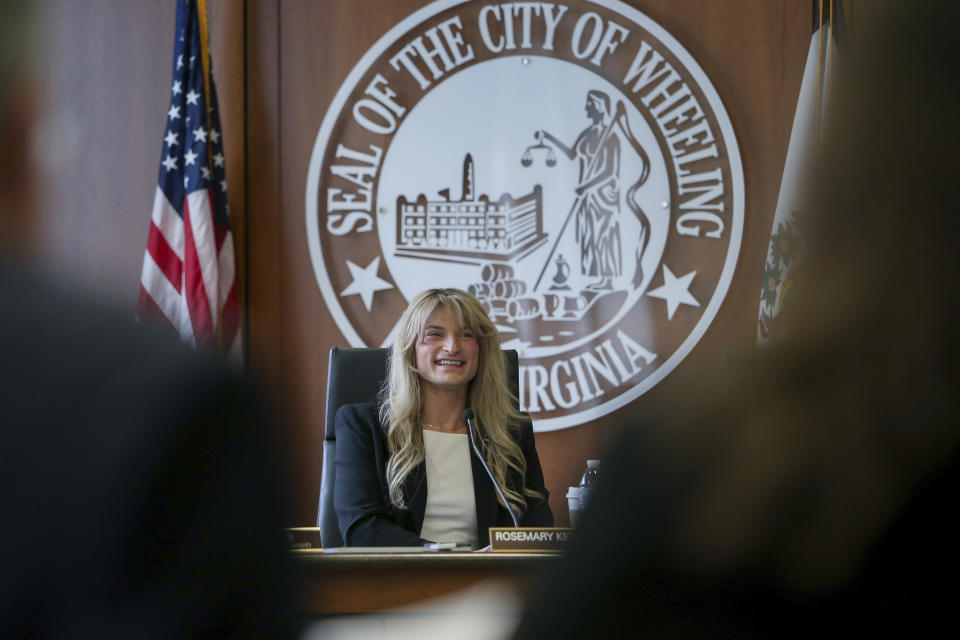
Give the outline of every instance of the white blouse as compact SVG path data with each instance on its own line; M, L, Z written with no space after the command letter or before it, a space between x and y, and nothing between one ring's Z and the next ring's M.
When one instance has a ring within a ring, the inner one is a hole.
M425 460L427 481L427 496L424 520L420 534L422 538L436 542L453 542L460 546L476 547L478 542L476 509L468 438L466 434L447 433L424 429Z

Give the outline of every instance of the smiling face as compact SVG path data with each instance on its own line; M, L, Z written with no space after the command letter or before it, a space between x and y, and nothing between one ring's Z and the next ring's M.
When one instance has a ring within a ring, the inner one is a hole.
M441 305L436 308L427 321L422 334L416 345L416 365L423 387L433 387L439 389L465 389L477 373L479 362L479 343L474 333L468 329L460 326L456 316L445 306Z

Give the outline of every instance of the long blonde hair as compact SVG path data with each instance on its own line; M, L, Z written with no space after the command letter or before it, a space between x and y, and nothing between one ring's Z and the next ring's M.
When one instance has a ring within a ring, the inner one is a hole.
M515 400L507 384L506 360L500 347L496 329L479 302L467 292L457 289L430 289L415 297L400 319L388 361L388 375L380 394L380 418L391 454L386 470L390 501L396 508L406 508L402 489L405 479L425 458L421 421L422 399L419 373L416 367L416 344L422 339L424 328L429 318L438 307L444 306L455 316L460 326L471 331L478 341L479 353L478 370L468 389L468 406L472 408L476 417L474 424L478 439L486 443L485 458L514 511L519 513L525 510L528 496L542 498L541 494L524 486L519 490L508 485L507 476L512 469L525 479L526 463L523 454L512 433L523 418L514 405Z

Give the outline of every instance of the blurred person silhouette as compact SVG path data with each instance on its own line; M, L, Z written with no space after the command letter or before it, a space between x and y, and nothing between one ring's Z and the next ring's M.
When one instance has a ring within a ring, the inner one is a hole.
M129 313L114 313L32 273L26 261L35 209L30 149L34 109L30 99L31 20L27 2L0 0L0 225L0 503L4 512L0 529L0 638L77 638L286 637L296 634L288 609L293 597L282 530L285 499L267 413L251 384L228 373L222 364L181 347L165 334L134 326Z
M960 252L956 247L956 177L960 132L954 124L960 106L955 29L960 20L960 6L954 3L862 4L840 76L815 181L816 202L799 223L805 234L805 268L790 316L790 336L773 349L743 356L723 375L693 374L676 396L631 423L605 459L599 490L567 556L543 583L516 635L522 638L661 636L781 637L880 632L925 635L953 626L960 532L952 513L958 485L960 339L955 326L960 288Z

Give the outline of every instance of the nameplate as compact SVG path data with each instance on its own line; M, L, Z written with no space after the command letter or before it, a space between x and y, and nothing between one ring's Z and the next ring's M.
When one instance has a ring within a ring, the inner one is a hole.
M288 548L292 550L319 549L323 548L322 547L319 527L296 527L294 528L285 528L285 534Z
M572 536L574 529L561 527L490 527L489 536L492 552L521 552L530 553L534 552L553 553L562 552Z

